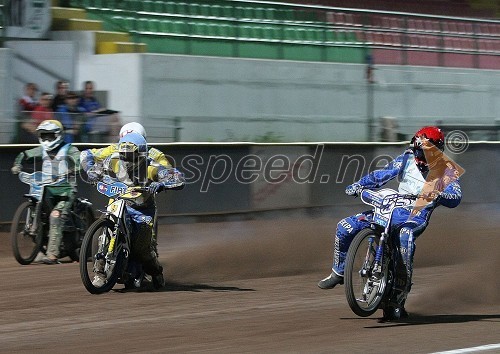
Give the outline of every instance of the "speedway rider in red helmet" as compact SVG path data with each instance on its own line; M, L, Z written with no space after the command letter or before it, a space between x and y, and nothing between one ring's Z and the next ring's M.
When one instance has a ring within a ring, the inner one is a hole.
M345 191L347 195L356 196L365 188L377 188L398 177L400 193L410 193L421 196L413 207L403 207L395 209L392 222L391 229L399 233L400 244L399 249L403 263L398 271L398 278L402 280L399 291L395 298L391 300L392 305L384 309L384 320L392 320L408 316L404 306L408 294L411 288L411 282L416 238L424 231L427 226L433 210L440 205L453 208L459 205L462 195L459 183L457 170L459 166L444 158L444 135L438 127L428 126L417 131L411 140L409 149L386 165L383 169L376 170L363 177L357 182L348 186ZM343 276L346 255L349 247L355 235L363 229L369 227L372 216L371 212L364 212L343 219L338 223L334 243L334 249L332 273L317 284L322 289L332 289L338 284L343 284L344 280ZM438 182L429 184L429 180ZM439 185L441 190L434 189ZM447 180L443 185L442 180Z

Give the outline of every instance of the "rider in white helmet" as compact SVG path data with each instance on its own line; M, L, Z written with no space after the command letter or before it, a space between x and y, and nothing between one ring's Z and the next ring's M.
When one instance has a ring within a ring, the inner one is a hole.
M80 151L75 147L64 142L64 130L62 124L56 120L44 120L36 129L40 144L40 146L22 152L17 156L11 169L13 174L18 174L22 169L23 162L31 162L37 171L40 164L42 172L53 175L56 173L57 177L66 176L67 180L56 186L46 186L45 190L43 203L47 206L50 211L49 224L50 222L49 235L49 240L46 255L42 261L47 264L58 264L59 250L63 234L62 231L65 220L68 216L76 194L76 179L72 178L67 178L78 172L80 168Z
M174 168L154 165L152 159L146 156L148 150L146 139L140 134L133 131L121 137L117 145L117 151L100 163L99 169L105 174L118 179L128 186L147 186L148 190L141 193L139 197L127 199L127 214L130 224L129 229L132 233L131 244L131 252L133 259L141 264L145 272L152 276L153 284L156 289L164 287L163 268L159 262L155 235L156 209L155 194L167 189L183 189L184 181L182 174ZM96 286L102 286L106 280L106 275L104 271L102 262L97 262L94 270L96 274L92 282Z
M144 128L140 123L136 122L131 122L126 124L120 129L119 136L121 138L125 135L129 133L135 132L141 134L146 140L147 138L146 132Z
M118 144L112 144L104 148L83 150L80 157L82 167L87 173L89 182L97 180L98 176L93 168L96 163L102 163L105 159L118 151ZM121 138L127 134L132 133L137 133L141 135L146 139L147 138L145 129L139 122L131 122L126 124L120 129L119 138ZM148 157L152 159L154 164L168 168L172 168L171 164L168 160L163 152L155 148L149 148L148 153Z

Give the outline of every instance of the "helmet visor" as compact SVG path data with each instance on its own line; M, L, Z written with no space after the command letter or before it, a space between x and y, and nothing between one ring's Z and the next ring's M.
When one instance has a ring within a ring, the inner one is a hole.
M138 146L130 142L124 142L119 144L119 151L120 159L127 162L133 162L137 160L138 158Z
M39 133L39 137L41 141L47 141L51 142L55 140L56 140L57 136L55 132L47 132L42 131L40 132Z

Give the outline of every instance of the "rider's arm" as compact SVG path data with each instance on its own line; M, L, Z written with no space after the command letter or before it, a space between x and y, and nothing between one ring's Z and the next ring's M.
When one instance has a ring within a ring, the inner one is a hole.
M40 159L43 155L42 154L43 150L41 146L32 149L26 150L18 154L14 161L13 167L14 166L16 166L21 168L24 161L32 159L39 157Z
M462 197L462 193L460 185L458 180L450 183L440 195L438 199L438 203L449 208L453 208L459 205L461 201Z
M109 156L116 151L116 143L111 145L104 148L87 149L81 152L80 156L80 160L81 166L86 172L97 163L97 164L102 163Z
M390 162L383 168L379 170L376 170L361 178L357 183L363 187L368 188L377 188L385 184L389 181L397 177L403 167L404 153Z
M176 168L171 167L167 168L163 166L156 166L150 164L148 167L148 179L157 182L161 183L169 189L178 190L183 189L185 182L183 174L179 172Z
M76 172L80 171L81 166L80 159L80 152L75 146L71 146L68 151L68 153L67 153L70 158L72 162L72 166L70 166L71 172Z
M148 157L152 159L152 164L155 165L159 165L168 168L172 168L171 164L168 160L164 153L159 150L155 148L150 148L148 152Z

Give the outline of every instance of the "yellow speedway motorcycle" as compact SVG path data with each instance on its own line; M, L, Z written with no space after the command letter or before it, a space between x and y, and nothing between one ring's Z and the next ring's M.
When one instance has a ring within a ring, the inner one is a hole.
M370 227L361 230L354 238L347 253L344 277L346 298L351 309L357 316L366 317L371 315L379 309L383 309L389 305L395 294L398 281L397 271L398 267L398 247L399 242L397 232L390 232L390 228L393 211L399 207L408 207L413 205L418 196L411 194L401 194L394 190L386 188L377 191L366 189L361 191L360 196L362 201L373 208L373 215Z
M30 192L23 196L29 199L18 206L11 225L10 234L13 254L18 262L23 265L28 265L35 260L39 252L46 253L48 241L50 211L44 201L45 187L57 188L61 184L66 181L67 176L54 176L39 171L31 173L20 172L18 176L22 182L30 185ZM68 217L63 226L63 238L60 247L60 259L68 256L74 261L79 260L80 247L87 228L95 221L92 205L87 199L75 198Z
M80 276L85 287L91 294L98 294L110 291L116 283L125 284L126 288L136 288L140 286L144 273L141 268L131 256L131 230L129 218L126 206L128 200L137 201L148 188L137 186L130 187L114 178L104 174L102 181L96 184L98 192L110 198L106 210L102 211L103 215L90 226L82 243L80 254ZM176 171L167 188L175 188L184 184L179 178L180 172ZM105 276L105 282L97 286L93 284L94 278L98 272Z

